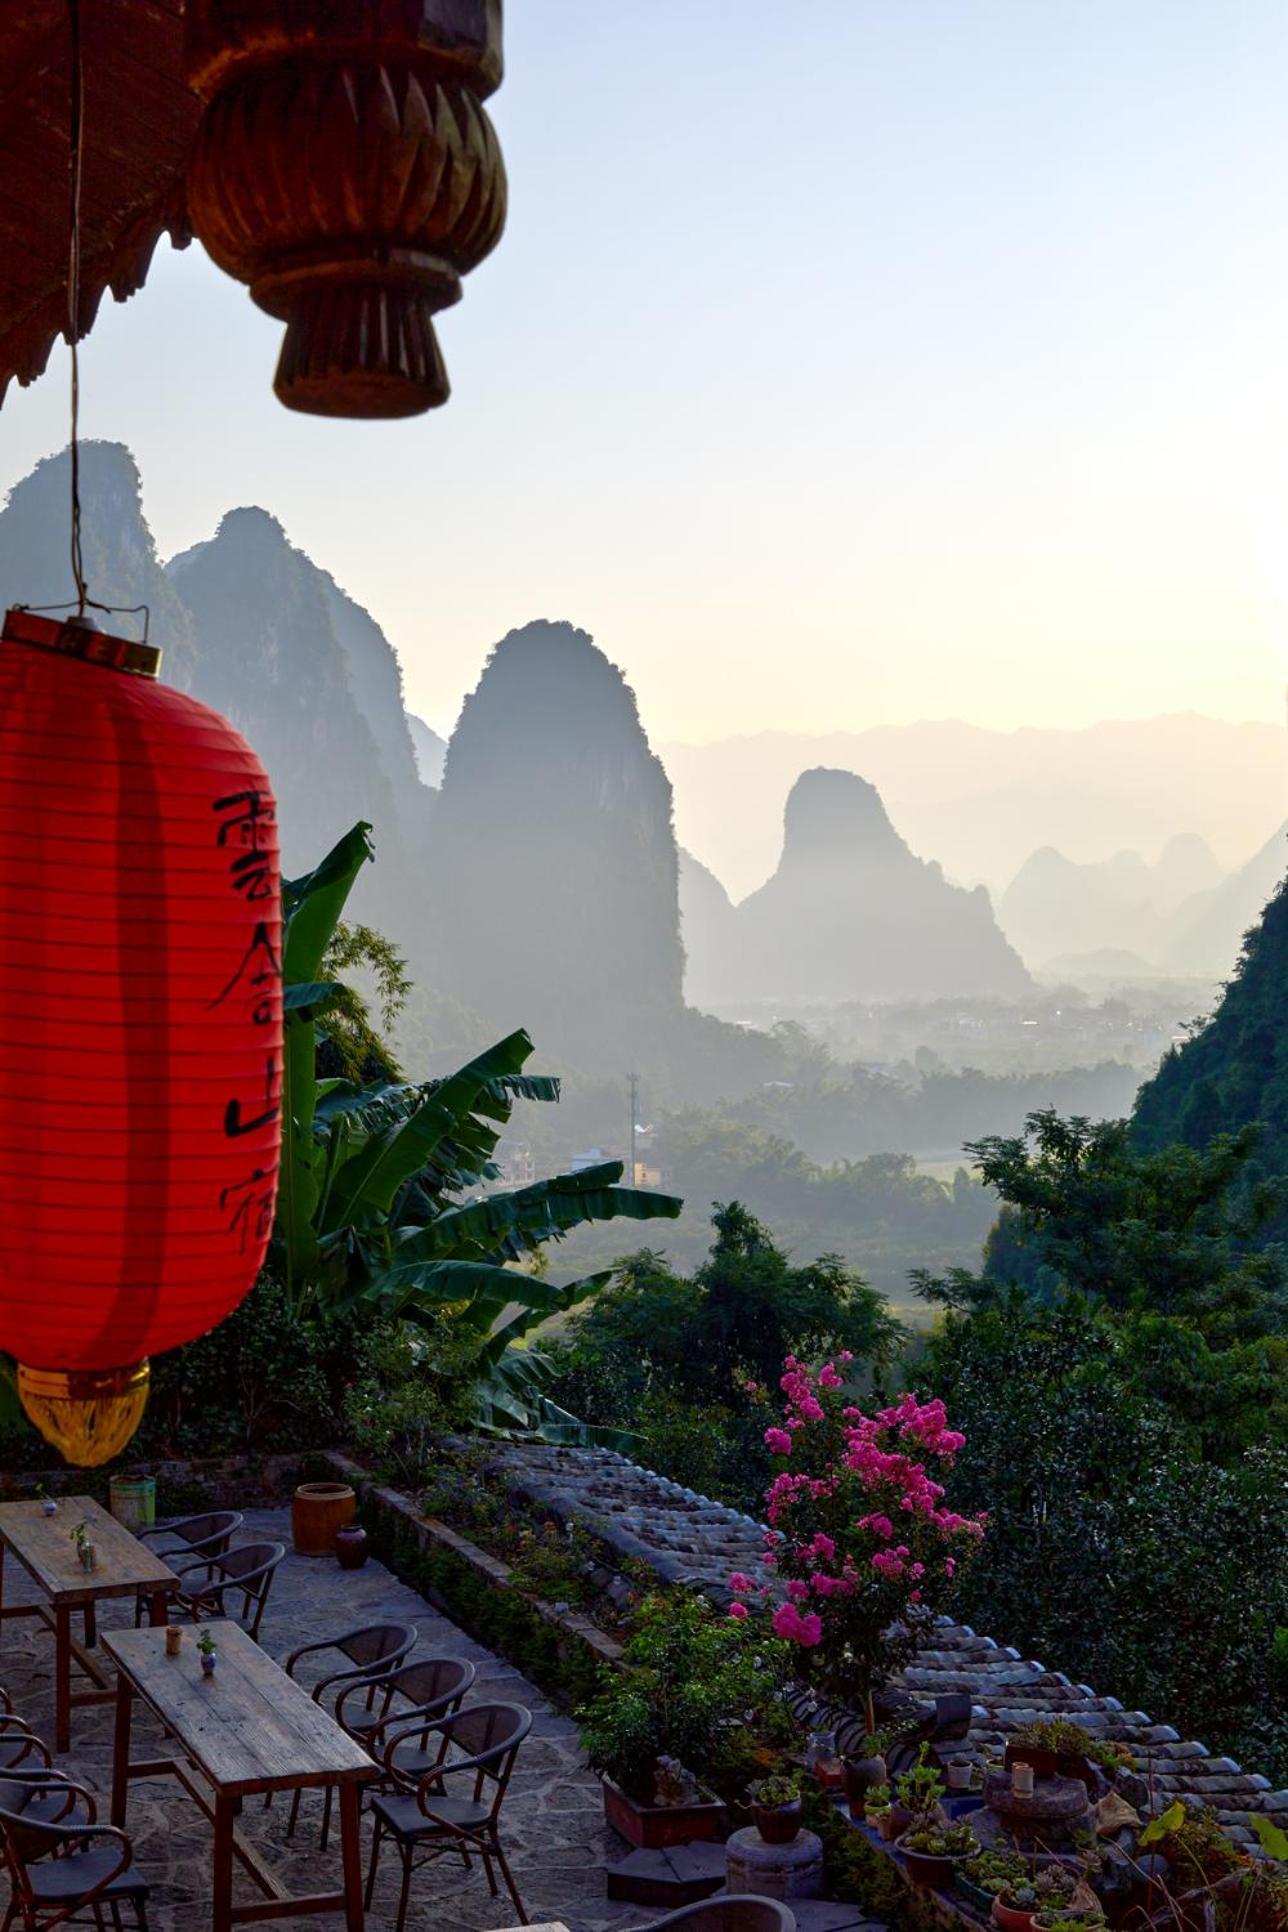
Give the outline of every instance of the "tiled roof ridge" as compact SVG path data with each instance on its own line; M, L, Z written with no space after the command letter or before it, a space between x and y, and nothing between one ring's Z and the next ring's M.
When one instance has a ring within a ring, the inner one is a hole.
M1098 1735L1131 1746L1158 1808L1178 1798L1210 1805L1231 1838L1250 1849L1258 1843L1248 1821L1253 1812L1268 1814L1288 1829L1288 1789L1273 1790L1270 1781L1138 1710L1128 1710L1120 1701L945 1617L939 1621L934 1645L922 1651L895 1681L916 1698L959 1692L971 1695L972 1725L959 1751L980 1760L999 1754L1008 1735L1042 1716L1070 1717ZM565 1448L532 1443L504 1442L495 1445L490 1463L516 1491L565 1518L574 1514L624 1558L643 1559L666 1581L689 1580L719 1602L727 1599L727 1579L734 1570L755 1568L763 1552L764 1524L609 1450Z

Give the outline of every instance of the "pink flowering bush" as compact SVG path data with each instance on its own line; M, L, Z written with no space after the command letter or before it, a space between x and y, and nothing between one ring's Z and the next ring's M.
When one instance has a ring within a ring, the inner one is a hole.
M766 1493L768 1523L762 1584L739 1572L730 1579L735 1617L746 1617L748 1601L764 1605L781 1595L770 1616L774 1633L799 1647L799 1672L827 1697L866 1714L871 1728L873 1693L923 1645L984 1533L984 1516L963 1516L944 1507L942 1476L963 1444L938 1399L923 1403L910 1393L870 1417L847 1402L843 1354L816 1372L789 1355L780 1385L786 1399L782 1425L767 1429L765 1443L785 1463Z

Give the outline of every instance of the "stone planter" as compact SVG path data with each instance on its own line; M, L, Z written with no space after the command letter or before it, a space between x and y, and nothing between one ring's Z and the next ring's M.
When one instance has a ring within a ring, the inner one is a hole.
M697 1841L720 1842L728 1832L725 1808L716 1798L707 1797L688 1804L669 1806L642 1805L609 1778L602 1778L605 1817L609 1825L633 1846L645 1849L661 1849Z
M802 1802L798 1799L786 1804L777 1806L752 1805L755 1825L765 1843L772 1845L784 1845L792 1843L796 1838L801 1828Z
M734 1833L727 1843L727 1887L730 1894L791 1901L817 1898L822 1894L824 1865L822 1843L816 1835L808 1830L800 1831L792 1841L783 1845L766 1844L757 1829L745 1828Z
M350 1484L335 1482L315 1482L303 1484L296 1488L292 1502L292 1533L294 1550L299 1554L312 1557L330 1556L334 1553L336 1533L353 1522L356 1511L356 1495Z

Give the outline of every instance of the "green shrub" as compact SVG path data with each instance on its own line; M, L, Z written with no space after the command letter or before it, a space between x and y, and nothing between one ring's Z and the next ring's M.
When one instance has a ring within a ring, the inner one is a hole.
M604 1672L599 1692L577 1715L585 1748L593 1766L643 1803L651 1800L656 1763L663 1756L675 1758L700 1780L724 1795L744 1790L752 1773L764 1769L763 1746L780 1744L791 1734L791 1723L780 1695L784 1664L783 1646L772 1639L751 1642L738 1624L718 1615L704 1597L678 1589L646 1599L637 1610L637 1628L624 1650L621 1671Z

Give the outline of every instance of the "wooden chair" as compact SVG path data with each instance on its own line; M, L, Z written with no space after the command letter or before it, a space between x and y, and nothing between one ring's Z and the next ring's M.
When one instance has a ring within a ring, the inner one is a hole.
M796 1919L790 1908L778 1901L755 1895L726 1895L683 1906L653 1921L649 1927L634 1928L632 1932L662 1932L662 1928L683 1927L689 1932L796 1932Z
M132 1870L132 1846L124 1831L97 1824L92 1797L84 1788L55 1774L39 1784L0 1779L0 1853L10 1881L10 1901L0 1931L7 1932L20 1920L24 1932L50 1932L87 1909L100 1927L104 1905L110 1912L114 1926L120 1927L120 1903L131 1903L140 1932L147 1932L147 1883Z
M324 1704L330 1691L344 1696L346 1690L364 1696L369 1710L374 1710L377 1696L390 1673L394 1672L414 1646L418 1633L412 1625L383 1623L364 1626L332 1638L322 1639L298 1647L287 1659L283 1669L294 1679L301 1660L331 1651L348 1659L351 1668L327 1673L311 1686L313 1701ZM326 1788L320 1849L327 1849L333 1795L331 1786ZM287 1830L288 1837L294 1833L299 1813L302 1791L294 1792ZM265 1809L272 1805L272 1792L266 1794Z
M225 1593L242 1594L243 1606L240 1622L254 1640L258 1637L272 1579L286 1552L281 1543L253 1542L229 1550L221 1557L199 1556L188 1564L171 1566L180 1578L194 1577L193 1584L183 1586L176 1596L177 1605L196 1622L204 1618L229 1616L225 1603Z
M388 1741L384 1762L390 1776L403 1788L397 1795L377 1795L372 1802L374 1827L365 1906L370 1907L381 1848L386 1836L396 1843L402 1865L402 1881L394 1932L404 1932L413 1870L447 1853L458 1853L469 1871L471 1851L480 1855L493 1897L499 1894L492 1862L498 1864L520 1922L530 1923L499 1841L499 1817L517 1754L532 1725L532 1713L519 1705L491 1702L461 1710L429 1727L440 1739L440 1752L432 1767L414 1780L399 1777L398 1755L403 1741L396 1735ZM448 1781L466 1778L472 1787L468 1795L454 1796L448 1790ZM409 1741L417 1741L425 1728L413 1720ZM468 1754L452 1761L447 1754L453 1747Z
M227 1552L232 1536L243 1526L244 1517L232 1509L200 1513L137 1532L138 1540L146 1542L162 1539L154 1553L162 1558L173 1555L222 1557ZM135 1620L136 1628L142 1624L145 1598L141 1593L136 1601Z

